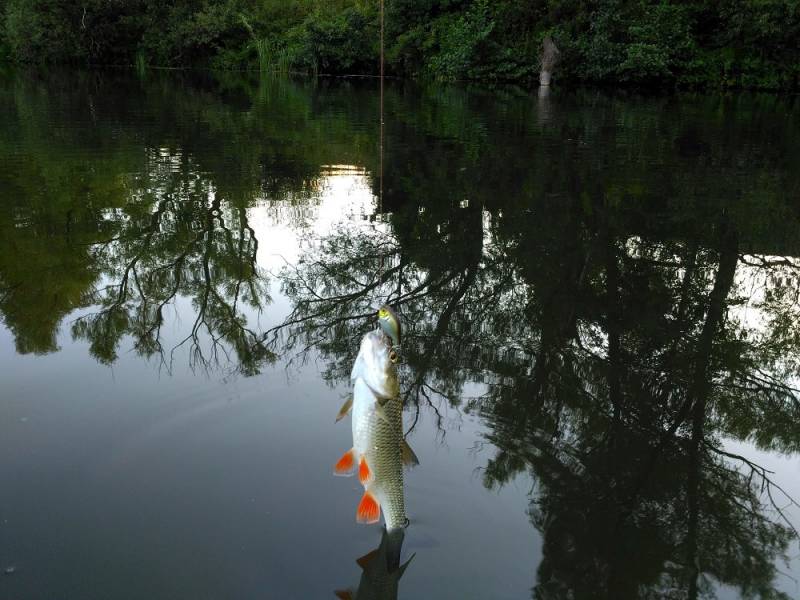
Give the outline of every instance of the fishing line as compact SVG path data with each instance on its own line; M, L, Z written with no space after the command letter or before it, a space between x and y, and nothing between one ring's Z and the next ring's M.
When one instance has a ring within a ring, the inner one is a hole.
M383 181L384 159L384 0L380 0L380 52L379 101L379 191L378 198L377 217L382 219L383 213ZM379 261L378 280L381 281L384 275L384 266L385 257L382 256Z
M384 0L381 0L380 5L380 84L380 174L379 209L382 209L383 189L383 171L384 149Z

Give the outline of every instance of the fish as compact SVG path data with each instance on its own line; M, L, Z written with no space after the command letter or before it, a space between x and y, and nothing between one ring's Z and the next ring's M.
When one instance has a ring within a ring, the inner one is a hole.
M396 312L388 305L383 305L378 311L378 321L379 325L384 332L392 341L393 346L399 347L401 343L402 328L400 319Z
M403 465L419 465L419 460L404 438L402 428L402 408L396 364L396 352L392 346L393 340L382 326L364 335L350 375L354 392L339 412L338 421L348 410L352 411L352 427L353 447L343 455L333 468L336 475L350 475L356 471L365 490L356 512L356 520L361 523L378 523L382 512L387 530L401 529L407 525L403 487ZM399 340L399 327L390 326L390 330L397 332Z
M383 528L380 545L372 551L356 560L362 571L358 587L355 591L348 589L335 591L335 596L341 600L396 600L398 595L399 582L415 555L410 556L405 563L400 564L400 557L404 535L404 529L388 531Z

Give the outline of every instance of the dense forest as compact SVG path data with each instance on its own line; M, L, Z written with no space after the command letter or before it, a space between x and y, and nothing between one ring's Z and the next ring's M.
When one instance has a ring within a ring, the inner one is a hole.
M800 0L494 0L385 0L387 72L397 76L448 80L463 79L532 82L537 78L542 40L551 36L561 52L555 80L605 84L686 87L749 88L795 90L800 86ZM150 66L272 70L338 74L373 74L379 69L379 0L177 0L169 3L150 0L0 0L0 61L110 65L134 65L141 70Z

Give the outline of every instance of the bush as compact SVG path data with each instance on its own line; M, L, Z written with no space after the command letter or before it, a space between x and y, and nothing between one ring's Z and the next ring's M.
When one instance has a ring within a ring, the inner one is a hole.
M379 27L376 10L370 4L362 8L352 5L341 10L319 9L311 13L300 26L293 29L287 34L289 60L295 68L323 73L342 74L350 73L373 74L378 71L379 57Z
M18 59L25 61L72 60L81 55L80 45L74 34L73 18L67 6L53 0L9 0L5 12L5 36L11 51Z
M570 76L580 79L601 82L649 84L657 82L671 84L675 82L679 72L686 69L695 50L688 13L683 7L664 4L652 5L647 1L625 2L618 0L604 0L586 19L575 24L557 26L553 35L564 52L564 64Z
M4 29L6 42L13 56L21 61L68 62L127 62L140 32L134 17L140 10L140 4L135 1L114 0L10 0L5 5Z
M207 1L200 4L187 0L165 4L148 0L148 9L143 18L145 22L140 47L152 64L164 66L205 66L215 64L227 68L239 68L244 60L243 51L249 40L249 35L242 22L240 16L243 5L237 0L218 2Z
M472 69L481 62L481 56L485 50L489 36L494 28L494 22L491 18L487 0L476 0L464 14L450 14L439 19L433 27L433 39L436 43L431 45L433 54L428 61L427 70L437 78L448 79L464 78L469 76Z

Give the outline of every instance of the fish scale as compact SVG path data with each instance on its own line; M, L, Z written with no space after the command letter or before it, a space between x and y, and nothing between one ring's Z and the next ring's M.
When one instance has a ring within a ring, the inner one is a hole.
M368 420L366 434L368 445L364 454L372 473L373 479L367 484L366 489L375 496L382 508L387 529L391 530L405 525L406 521L404 502L402 461L400 445L402 438L402 409L399 399L388 400L384 407L387 421L383 420L373 411Z

